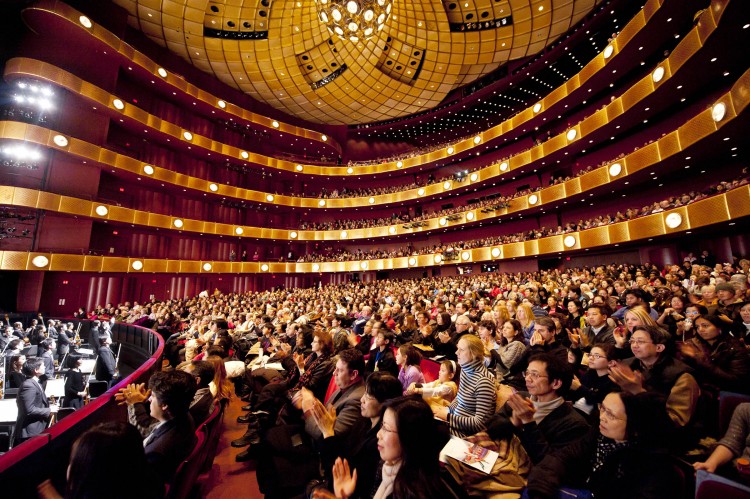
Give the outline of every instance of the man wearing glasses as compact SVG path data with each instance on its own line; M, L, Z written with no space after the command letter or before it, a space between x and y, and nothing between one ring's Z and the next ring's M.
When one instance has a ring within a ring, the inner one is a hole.
M668 333L658 326L637 326L631 336L630 343L634 358L620 363L610 369L610 377L625 391L635 394L647 391L657 392L667 397L666 404L668 414L677 428L684 428L691 422L698 400L700 390L690 367L674 357L674 345Z

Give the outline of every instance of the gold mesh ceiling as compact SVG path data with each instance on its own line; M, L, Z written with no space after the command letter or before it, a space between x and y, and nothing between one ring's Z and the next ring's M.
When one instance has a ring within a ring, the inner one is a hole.
M129 22L159 44L222 81L281 111L315 123L338 124L358 124L391 119L431 109L440 103L449 92L494 70L506 62L535 54L551 43L592 10L599 0L394 0L393 12L384 29L370 40L357 42L345 41L330 33L318 18L314 0L114 0L129 11Z

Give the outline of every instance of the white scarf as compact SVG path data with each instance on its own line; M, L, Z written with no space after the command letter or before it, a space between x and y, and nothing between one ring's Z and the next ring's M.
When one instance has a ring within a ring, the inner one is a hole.
M392 465L389 465L384 462L382 468L382 473L381 471L382 478L381 482L373 498L374 499L384 499L392 494L395 478L401 465L401 460Z

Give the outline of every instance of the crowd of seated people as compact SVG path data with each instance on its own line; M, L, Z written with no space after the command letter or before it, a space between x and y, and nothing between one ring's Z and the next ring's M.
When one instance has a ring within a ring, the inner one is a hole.
M299 257L297 262L345 261L403 257L407 256L440 253L447 261L458 258L460 251L480 247L524 241L574 232L630 220L687 205L706 198L748 184L748 177L744 176L730 181L722 181L701 191L693 191L648 204L640 208L631 208L611 214L600 215L584 221L572 222L553 228L542 227L530 231L452 243L441 243L418 248L407 246L392 250L383 250L379 249L367 250L359 248L355 251L339 248L321 253L308 253Z
M174 368L203 353L223 363L247 405L239 421L248 425L245 435L231 444L242 449L237 461L257 460L261 490L275 497L293 496L311 485L316 497L372 496L379 489L397 497L400 480L426 473L439 498L455 493L519 492L526 487L530 497L553 497L561 486L587 489L602 497L681 497L685 485L676 459L689 457L699 471L716 471L746 451L735 435L725 437L715 450L698 448L703 436L721 437L716 424L719 392L729 390L750 394L750 295L748 288L750 261L740 260L711 267L686 260L680 266L618 265L509 274L498 273L332 285L306 289L280 289L240 294L204 293L191 299L118 306L114 309L138 308L170 337ZM450 461L441 474L432 448L418 470L410 469L409 454L389 453L387 438L397 438L403 449L415 428L387 408L410 403L416 419L437 437L422 442L445 443L448 432L501 454L491 473L480 475L464 464ZM418 355L445 358L438 383L428 384L422 376ZM133 394L142 405L143 386ZM674 323L674 334L666 324L668 316ZM330 394L329 379L334 378L335 390ZM444 394L444 401L426 400ZM739 469L730 476L742 478Z

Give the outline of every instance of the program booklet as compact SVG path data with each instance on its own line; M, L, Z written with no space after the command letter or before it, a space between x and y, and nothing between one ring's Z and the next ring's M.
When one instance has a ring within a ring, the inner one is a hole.
M499 456L497 452L490 450L457 437L452 436L440 453L440 460L447 463L447 458L452 458L482 472L489 474L492 471L493 467Z

